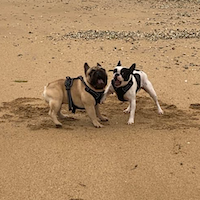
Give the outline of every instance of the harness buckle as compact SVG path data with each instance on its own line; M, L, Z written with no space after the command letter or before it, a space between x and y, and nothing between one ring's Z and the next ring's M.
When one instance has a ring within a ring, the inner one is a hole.
M73 83L73 79L71 79L68 75L66 78L65 84L66 90L70 90L71 87Z

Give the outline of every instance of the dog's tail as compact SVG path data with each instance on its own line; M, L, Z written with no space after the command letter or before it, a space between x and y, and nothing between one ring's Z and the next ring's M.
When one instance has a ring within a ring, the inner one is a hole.
M44 85L43 97L47 103L49 102L49 98L46 92L47 88L49 84L49 82L45 87Z

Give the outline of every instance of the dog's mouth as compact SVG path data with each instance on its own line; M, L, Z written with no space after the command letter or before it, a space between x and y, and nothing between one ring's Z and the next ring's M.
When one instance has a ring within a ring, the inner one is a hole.
M117 79L114 80L114 84L117 88L118 87L120 86L122 82Z
M106 85L105 81L101 78L100 77L97 81L97 82L94 87L96 89L104 89Z
M100 85L104 85L105 84L103 80L104 79L98 79L97 84Z

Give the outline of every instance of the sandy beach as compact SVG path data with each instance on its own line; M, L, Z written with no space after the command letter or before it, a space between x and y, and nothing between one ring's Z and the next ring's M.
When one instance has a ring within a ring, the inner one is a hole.
M200 1L172 0L166 1L120 0L1 0L0 23L0 51L1 59L0 70L0 200L7 200L180 200L196 200L200 199L200 89ZM137 95L135 121L134 125L127 125L129 115L122 112L129 106L127 102L121 103L114 94L109 96L104 104L100 105L101 112L109 118L109 122L103 122L104 128L94 128L85 110L78 110L75 114L68 112L68 105L63 105L63 112L69 114L71 118L62 121L64 127L57 129L47 113L49 109L42 96L43 88L47 83L67 76L76 77L84 74L84 62L94 67L98 61L108 72L108 82L112 77L112 72L108 71L114 68L120 59L123 66L129 67L136 62L136 68L146 72L156 91L161 106L164 111L164 115L158 115L156 106L146 92L140 91Z

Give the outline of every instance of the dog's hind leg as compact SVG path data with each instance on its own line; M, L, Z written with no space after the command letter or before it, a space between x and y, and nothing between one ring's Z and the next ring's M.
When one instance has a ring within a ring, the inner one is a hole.
M49 113L49 114L51 117L53 121L56 125L56 127L60 127L63 125L58 121L57 116L60 112L61 106L61 102L54 100L50 100L49 103L50 108Z
M160 106L159 101L158 103L157 95L155 91L151 82L147 79L147 81L146 79L142 87L152 98L156 104L158 111L159 114L163 114L164 113Z
M130 103L129 108L130 106L129 110L130 108L130 114L128 122L129 125L134 123L135 114L136 104L136 99L135 98L131 100Z
M62 119L70 118L68 117L70 116L66 114L66 115L61 112L61 107L60 110L58 112L58 117Z

